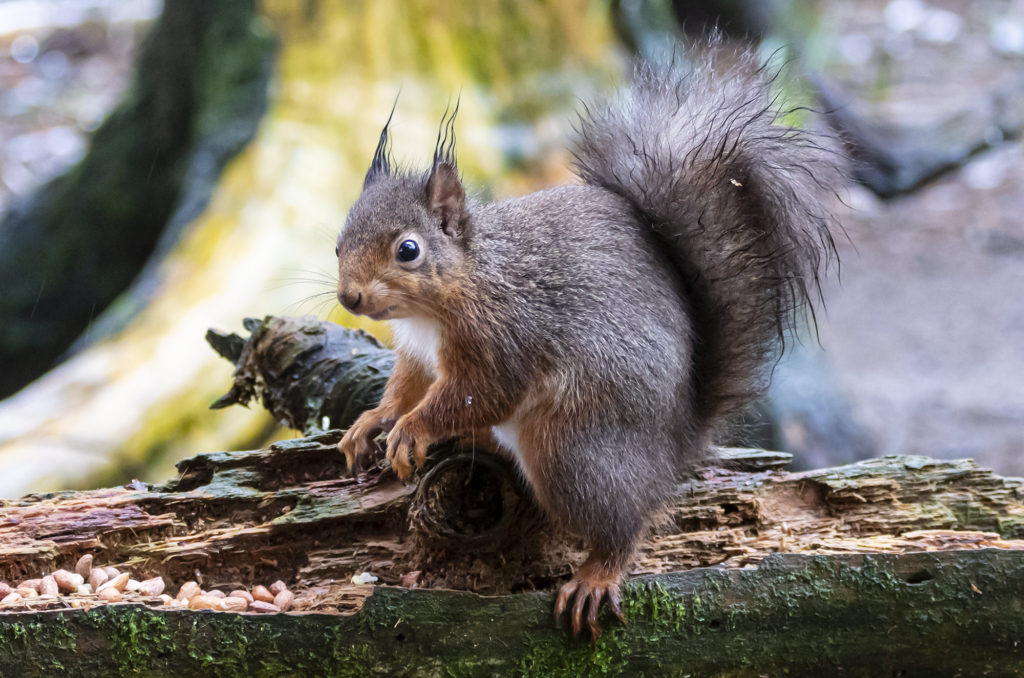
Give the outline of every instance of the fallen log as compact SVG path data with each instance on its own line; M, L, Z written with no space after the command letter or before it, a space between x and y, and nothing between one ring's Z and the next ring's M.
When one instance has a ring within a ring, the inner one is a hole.
M981 550L899 555L772 556L758 569L696 570L633 580L624 589L628 626L612 629L593 645L571 640L550 622L551 595L536 592L487 598L464 592L379 588L356 615L311 614L259 616L210 612L161 611L135 605L113 605L94 610L0 615L4 675L33 676L155 675L195 676L282 675L375 676L494 676L682 675L701 676L825 675L832 670L844 676L1016 676L1024 658L1018 642L1024 627L1018 608L1024 588L1022 552Z
M345 477L334 433L279 443L264 451L205 454L183 462L179 478L166 484L29 496L0 508L0 580L13 583L72 565L85 552L139 578L163 576L173 593L185 581L200 578L203 588L228 590L282 578L296 594L297 614L261 615L141 608L144 598L125 595L129 604L99 606L94 596L82 596L91 609L66 610L70 597L0 606L0 663L10 675L50 675L58 664L70 674L278 675L283 667L329 675L580 675L604 667L611 675L758 675L788 668L798 676L843 669L845 675L1011 675L1024 659L1017 644L1024 625L1019 609L1024 591L1021 480L1001 478L968 462L896 456L813 472L787 473L784 455L751 451L727 453L732 469L708 469L685 486L641 552L626 590L628 626L605 619L606 634L593 647L551 622L552 586L583 555L568 537L557 536L507 483L493 458L452 453L434 464L417 489L377 467L358 480ZM459 501L429 502L433 482L456 488L460 477L471 482ZM352 583L353 574L371 572L383 586Z
M120 604L104 604L90 592L0 602L0 672L4 675L302 675L678 675L711 676L817 675L836 670L847 676L1015 675L1023 660L1024 480L1000 477L968 460L942 461L921 457L889 457L796 474L786 470L790 455L756 450L721 449L718 463L680 485L678 497L657 521L633 566L624 594L627 626L604 617L605 634L594 643L572 637L551 619L553 589L584 556L579 542L545 521L505 459L456 440L436 448L415 485L399 482L383 460L353 479L335 446L342 431L333 429L259 450L200 454L179 464L179 476L165 483L26 496L0 505L0 580L13 586L74 565L84 553L139 580L162 577L172 595L189 580L204 591L247 589L279 579L295 594L293 612L267 615L186 609L140 591L125 591ZM253 338L222 338L221 348L238 366L232 397L259 396L295 422L323 422L325 402L342 403L331 384L315 384L322 400L272 397L297 392L277 389L325 369L344 382L349 364L373 382L386 377L387 350L341 328L280 333L285 343L266 341L293 320L250 322Z

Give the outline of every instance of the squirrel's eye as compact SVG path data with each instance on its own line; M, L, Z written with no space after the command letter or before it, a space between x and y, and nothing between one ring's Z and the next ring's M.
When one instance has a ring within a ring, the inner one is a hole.
M418 257L420 252L419 246L414 240L410 239L402 242L399 246L396 253L397 259L401 262L409 262L413 261Z
M339 246L336 245L335 249L335 253L336 257L339 257L340 255L340 251Z

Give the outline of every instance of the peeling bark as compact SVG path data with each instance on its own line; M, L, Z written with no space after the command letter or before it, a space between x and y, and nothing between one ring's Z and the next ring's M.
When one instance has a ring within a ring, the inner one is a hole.
M159 486L144 485L28 496L0 508L0 579L13 583L73 564L82 553L93 553L97 562L116 565L143 577L163 575L173 589L200 571L206 588L227 588L284 579L298 595L297 608L319 611L345 611L354 607L338 601L366 588L347 583L354 573L369 571L388 584L399 584L406 573L420 569L420 586L469 589L486 594L548 588L583 556L578 543L542 519L502 458L449 446L436 449L419 486L400 483L382 461L359 479L348 478L336 446L339 430L319 436L279 442L265 450L203 454L180 463L180 478ZM968 460L942 461L919 457L889 457L823 470L791 474L782 468L788 455L746 450L722 450L730 468L709 468L681 487L678 499L665 511L634 563L633 574L668 572L695 567L740 568L758 564L771 553L833 554L1024 548L1022 480L999 477Z
M788 472L789 454L723 448L716 466L683 484L639 553L623 595L628 626L604 618L605 635L592 645L551 622L552 590L584 555L577 540L546 521L505 458L452 441L435 448L417 484L402 484L382 460L359 478L348 477L337 445L339 429L259 450L202 454L179 463L179 477L167 483L29 496L0 506L0 579L13 584L73 564L85 552L140 579L161 575L172 593L187 580L199 578L203 588L229 590L282 579L295 594L298 614L258 615L152 609L159 601L126 592L127 605L99 605L93 596L76 599L93 609L66 610L69 598L0 605L0 665L23 675L169 675L594 675L677 675L710 676L814 675L841 670L846 676L1014 675L1022 660L1018 640L1024 630L1024 480L1000 477L968 460L942 461L921 457L887 457L816 471ZM213 334L211 342L237 365L232 400L259 397L289 422L316 422L354 373L376 384L386 377L389 353L365 337L339 328L320 331L301 320L250 321L251 340ZM303 399L286 385L307 380L316 396ZM379 586L352 583L354 573L377 575ZM293 340L268 342L275 331Z

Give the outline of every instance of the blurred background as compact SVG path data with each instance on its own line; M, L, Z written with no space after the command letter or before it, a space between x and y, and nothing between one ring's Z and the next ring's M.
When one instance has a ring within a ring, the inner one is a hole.
M401 89L392 131L397 158L425 168L444 106L459 95L459 163L468 183L486 197L503 198L572 180L569 148L576 105L623 82L634 54L654 55L683 35L702 35L711 27L790 66L778 86L791 101L829 112L821 122L840 132L853 159L850 184L835 207L849 237L839 240L842 279L830 278L818 322L820 344L811 330L775 371L770 395L743 429L740 441L791 451L804 469L885 454L973 457L1004 474L1024 474L1024 170L1020 137L1024 124L1024 0L674 0L367 1L289 0L0 0L0 496L171 477L177 460L202 451L251 448L296 433L281 428L257 407L210 411L207 406L229 388L232 367L205 345L207 327L239 332L243 316L313 314L388 338L386 328L344 314L334 299L334 240L355 197L392 101Z

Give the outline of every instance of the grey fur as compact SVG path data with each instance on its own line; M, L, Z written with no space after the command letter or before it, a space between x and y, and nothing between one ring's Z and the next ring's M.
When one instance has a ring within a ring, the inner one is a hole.
M836 256L829 225L833 218L824 203L841 180L838 159L828 139L778 123L782 112L770 90L771 80L752 54L709 50L688 72L675 62L664 68L645 64L637 68L632 86L616 100L581 119L581 139L576 154L579 173L587 182L626 197L669 248L687 286L699 339L695 345L695 415L699 427L707 433L740 410L765 388L766 367L780 354L786 334L808 304L811 290L818 290L819 261Z
M555 188L492 204L467 199L460 213L464 228L443 233L428 196L430 175L400 174L380 178L363 191L341 236L339 268L343 281L397 280L420 297L403 300L441 325L441 374L460 389L448 401L418 406L434 427L457 434L466 419L463 402L473 402L474 428L515 422L527 449L515 457L541 504L553 515L586 537L608 571L620 572L632 553L648 519L674 491L677 477L705 455L712 430L759 392L784 335L816 284L820 258L834 251L822 198L838 175L831 155L810 135L781 125L765 74L745 53L723 70L710 55L684 74L678 64L640 67L627 91L582 117L577 155L582 184ZM423 239L426 263L414 272L399 274L370 270L372 260L388 266L392 239L413 231Z

